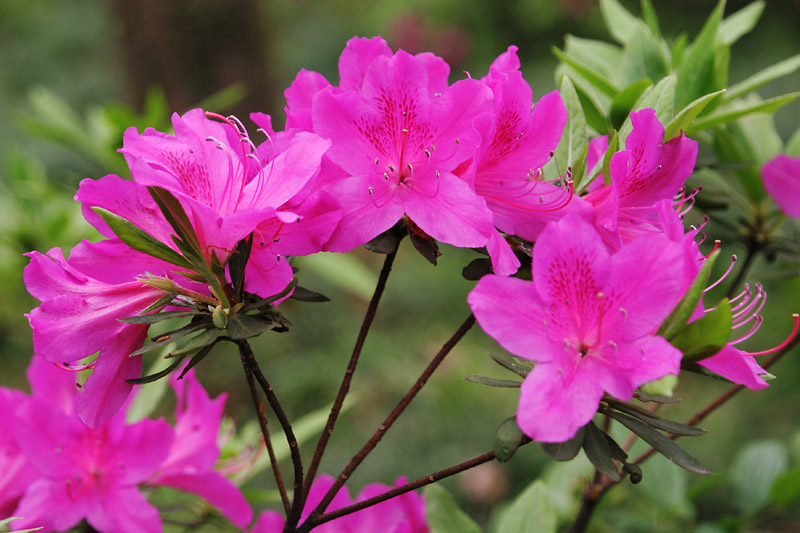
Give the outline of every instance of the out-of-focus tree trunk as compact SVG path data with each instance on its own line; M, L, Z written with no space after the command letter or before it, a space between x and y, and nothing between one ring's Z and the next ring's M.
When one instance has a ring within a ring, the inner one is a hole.
M236 82L244 82L247 93L246 99L231 111L244 119L250 111L276 112L275 93L268 61L269 41L261 8L265 5L255 0L115 0L114 7L120 28L120 45L128 79L129 98L134 107L141 108L147 89L154 85L162 86L172 109L181 112L195 105L209 95Z

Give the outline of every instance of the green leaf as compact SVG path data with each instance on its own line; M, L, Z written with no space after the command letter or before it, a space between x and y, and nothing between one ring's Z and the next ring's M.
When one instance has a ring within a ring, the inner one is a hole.
M92 209L101 217L120 240L132 248L136 250L156 258L184 268L191 269L192 265L183 257L165 244L157 240L130 222L119 216L109 211L93 205Z
M616 130L610 138L603 160L603 167L602 165L604 182L605 186L611 185L612 182L610 169L610 163L613 156L618 151L619 138Z
M558 461L569 461L576 457L583 445L586 432L586 426L582 426L578 431L575 436L565 442L557 443L541 443L541 447L547 456Z
M273 322L269 321L257 316L244 314L237 314L229 318L227 330L229 337L234 340L241 340L257 336L273 327Z
M638 435L651 446L674 463L686 469L697 473L706 474L711 474L712 472L689 454L673 441L645 423L628 415L613 411L607 411L608 416L620 422L633 432Z
M465 377L464 379L471 382L495 387L508 388L519 388L521 385L521 381L498 379L472 374Z
M180 365L184 357L177 357L169 366L162 370L149 375L138 378L126 379L127 382L133 385L140 385L154 382L168 375L176 368Z
M686 325L670 342L674 346L683 352L682 364L688 364L700 361L716 354L726 346L731 336L732 320L732 313L728 298L723 298L714 310L706 313L703 317Z
M365 301L370 300L378 276L365 266L363 262L354 255L328 252L321 252L312 255L295 258L293 265L311 272L345 293L352 295Z
M428 486L424 489L425 503L425 515L431 533L481 533L480 527L467 515L460 509L452 495L444 488L439 485L434 484Z
M313 302L318 303L330 301L330 298L320 293L299 286L295 286L293 291L289 298L292 299L305 302Z
M583 445L583 449L587 457L600 472L613 481L620 481L621 477L612 458L612 452L604 432L598 428L592 421L586 427L586 434Z
M209 321L205 320L200 322L189 324L180 328L165 333L151 339L152 342L131 353L130 356L138 356L167 345L185 336L205 328L209 327Z
M766 68L729 88L724 98L725 101L731 101L752 91L772 81L794 73L800 68L800 53L789 58L785 59Z
M583 149L588 142L586 122L580 102L572 82L568 77L564 76L561 81L559 92L567 108L568 118L561 140L555 151L554 158L559 175L571 174L571 170L583 153Z
M653 80L660 80L669 73L669 69L665 45L654 37L649 28L641 21L637 20L631 37L625 47L620 68L625 82L646 78Z
M489 354L492 359L498 364L522 377L526 377L530 372L531 368L522 366L506 360L494 354Z
M775 480L770 490L770 500L777 505L786 508L791 504L800 499L800 465L780 474Z
M622 90L613 98L609 115L611 121L612 127L619 128L624 122L635 104L644 91L653 85L651 79L644 78L634 82Z
M748 33L754 28L761 16L766 4L763 0L759 0L750 4L722 20L718 30L718 39L724 43L730 45L736 42L739 38Z
M11 522L25 518L23 517L10 517L5 519L0 520L0 529L7 527ZM28 533L41 530L44 527L38 527L22 530L15 530L15 533Z
M496 459L500 462L507 462L512 458L518 448L526 441L526 437L519 428L515 416L508 418L499 424L495 432L494 449Z
M726 0L720 0L699 34L689 47L680 64L675 96L675 103L678 108L682 108L697 98L710 92L709 88L712 84L716 46L716 37L721 20Z
M735 500L740 510L747 515L753 515L763 508L769 501L770 490L776 480L788 467L788 454L786 446L781 442L775 439L765 439L747 444L738 451L731 464L731 477L734 487Z
M601 74L589 66L568 55L556 47L552 47L552 51L561 61L569 66L574 70L594 87L607 96L612 98L617 94L618 90L615 85Z
M146 390L138 391L126 412L126 420L129 425L138 422L154 413L161 402L168 388L169 384L169 380L159 380L148 386ZM149 367L147 373L150 375L159 373L164 369L165 359L159 357ZM166 354L169 350L169 346L165 346L162 355Z
M594 129L598 134L603 135L608 133L610 127L604 113L600 109L599 105L579 86L575 86L576 91L588 126Z
M163 321L175 318L181 318L201 314L199 311L189 310L175 310L173 311L163 311L159 313L121 318L118 321L129 324L154 324Z
M637 19L616 0L600 0L600 7L601 13L608 31L615 40L624 45L631 39L636 28Z
M192 357L189 362L184 368L180 374L177 379L182 379L186 374L189 371L193 368L209 354L215 345L215 341L209 344L204 346L194 355Z
M165 218L181 240L186 244L196 257L200 258L205 257L194 228L189 218L179 200L169 191L161 187L152 186L148 186L147 189L151 196L158 206Z
M222 333L222 330L216 329L207 329L191 339L179 349L171 352L169 356L172 357L182 357L193 354L204 348L214 345L219 337Z
M661 35L657 15L653 6L650 0L641 0L641 6L642 16L653 36L660 39Z
M657 117L662 124L666 124L673 118L676 82L676 77L672 75L661 80L656 85L645 90L637 101L633 108L633 111L649 108L654 109ZM628 135L632 130L632 123L629 115L619 131L620 141L623 145Z
M750 114L757 113L773 113L781 107L791 102L800 96L800 92L789 93L760 102L724 110L720 111L699 119L688 129L688 133L693 133L733 121Z
M670 341L681 331L691 316L704 292L710 271L714 263L719 255L719 251L715 251L704 263L693 282L683 297L657 330L656 335L659 335Z
M536 480L523 491L503 514L498 523L497 533L555 533L557 526L557 516L550 500L550 490L542 480Z
M725 89L703 96L694 101L680 111L669 123L665 128L664 142L666 143L673 138L678 137L682 131L687 130L691 125L694 120L706 107L713 99L725 92Z
M704 429L686 425L678 422L661 418L653 413L648 413L627 404L620 402L615 402L612 406L616 409L624 412L639 419L656 428L667 432L674 435L689 436L699 436L708 433Z

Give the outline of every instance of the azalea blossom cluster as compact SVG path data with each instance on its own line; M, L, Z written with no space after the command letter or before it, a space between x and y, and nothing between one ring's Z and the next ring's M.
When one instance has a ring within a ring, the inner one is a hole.
M43 302L29 314L36 356L30 375L35 394L13 410L14 441L21 451L15 470L17 509L26 522L63 530L85 516L96 530L114 530L108 512L140 529L158 524L157 515L138 491L141 485L167 485L199 493L243 528L253 516L237 489L212 469L222 402L209 400L190 373L175 391L189 399L174 429L162 421L124 422L124 407L142 370L141 351L149 328L147 316L165 312L209 320L201 324L216 338L224 334L238 342L227 325L264 300L272 306L291 292L294 274L289 258L325 251L347 252L403 225L415 239L486 251L493 273L483 276L467 300L480 326L512 354L534 362L522 385L516 423L531 440L565 442L592 420L605 396L628 401L638 388L694 364L754 390L767 385L754 356L735 347L757 330L765 295L759 286L707 310L700 295L679 327L701 321L707 314L728 308L732 333L725 347L698 354L662 330L665 322L704 278L709 257L699 250L699 228L684 227L683 218L697 193L684 185L694 169L699 146L679 132L669 139L653 108L631 113L631 129L620 150L609 151L606 137L591 141L585 168L603 168L583 190L576 190L570 170L561 176L544 176L569 117L561 96L555 91L534 102L513 46L499 56L482 78L449 82L449 65L430 53L392 52L383 39L350 39L339 61L339 85L333 85L318 73L302 70L286 93L286 129L275 131L267 114L252 114L262 140L258 145L238 120L195 109L173 119L174 134L128 129L122 150L133 180L113 175L82 182L76 196L86 218L106 239L79 243L66 258L61 249L31 253L24 280L31 294ZM411 494L321 526L330 532L427 531L418 495ZM334 481L320 476L306 496L305 517L330 489ZM252 531L281 531L285 519L267 512ZM79 393L67 370L93 370ZM338 492L331 509L352 504L346 492ZM365 488L358 501L387 489L376 484ZM118 502L111 511L97 504L101 500ZM59 381L58 387L39 387L41 380ZM6 390L9 403L22 395ZM524 267L531 276L511 277Z

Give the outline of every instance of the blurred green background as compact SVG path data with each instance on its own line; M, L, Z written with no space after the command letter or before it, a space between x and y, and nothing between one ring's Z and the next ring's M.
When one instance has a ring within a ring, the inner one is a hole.
M81 237L94 238L72 198L80 179L126 171L118 149L124 126L168 128L168 115L200 104L244 117L253 110L272 114L277 129L283 123L282 94L300 68L319 71L336 84L336 60L349 37L382 34L393 48L438 53L452 64L452 81L468 70L475 78L485 74L492 59L513 43L519 46L523 73L538 96L555 89L553 45L562 46L564 33L608 40L595 0L511 0L503 3L478 0L345 1L292 0L121 0L102 2L87 0L1 0L0 5L0 311L0 385L28 389L23 374L31 353L30 331L22 314L38 304L25 293L21 278L25 251L74 246ZM778 377L766 391L743 393L704 424L711 434L682 445L719 474L711 479L688 474L671 464L646 463L643 487L618 486L601 508L596 531L666 531L694 527L704 531L795 531L800 529L800 510L769 503L750 508L732 466L747 463L740 450L749 443L775 438L784 447L768 457L786 455L786 465L800 465L800 350L795 349L773 371ZM436 351L468 314L465 298L474 283L461 279L460 270L475 254L445 246L437 268L427 264L405 241L353 384L358 401L340 420L321 470L336 474L405 392ZM515 412L517 391L489 388L462 380L468 373L507 377L485 354L502 350L476 327L459 345L403 417L348 484L354 492L370 481L392 482L398 475L416 478L489 450L497 424ZM333 303L282 305L295 328L287 334L268 334L255 342L255 352L291 417L325 407L334 397L383 257L359 250L345 256L297 259L301 284L331 296ZM471 516L485 525L500 502L511 498L545 470L551 479L568 479L536 446L527 446L508 464L493 463L444 482ZM737 42L732 51L731 84L800 50L800 1L769 2L757 29ZM766 324L749 345L754 351L775 345L790 331L790 313L800 311L800 280L774 274L794 271L758 261L749 279L762 279L770 296L764 315ZM251 418L244 380L234 351L221 348L198 369L199 377L214 395L227 390L229 413L240 423ZM713 6L711 2L679 1L655 2L664 35L696 34ZM690 375L677 391L685 401L667 414L681 420L725 390L726 385ZM784 140L798 127L798 105L792 103L775 117ZM794 73L759 90L764 98L800 88L800 75ZM725 13L734 12L748 2L730 1ZM622 2L638 15L638 2ZM269 486L268 475L254 481Z

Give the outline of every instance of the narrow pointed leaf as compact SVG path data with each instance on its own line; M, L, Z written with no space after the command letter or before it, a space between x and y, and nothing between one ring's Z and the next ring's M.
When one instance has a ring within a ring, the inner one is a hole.
M207 330L190 339L182 348L172 351L169 355L169 357L182 357L187 355L191 355L202 349L214 344L222 333L222 330L216 329L207 329Z
M605 476L614 481L619 481L621 478L618 470L612 458L611 451L605 434L591 421L586 427L586 435L584 440L583 447L587 457L597 469Z
M676 78L673 74L659 81L656 85L645 90L637 101L633 108L633 111L649 108L654 109L657 117L662 124L666 124L673 119L676 82ZM632 130L632 122L629 115L619 130L620 142L624 145L625 140Z
M664 141L665 143L674 138L679 136L683 130L687 130L695 119L706 107L712 100L725 92L724 89L706 95L694 101L684 108L669 122L665 128Z
M121 322L131 324L153 324L170 319L196 315L200 314L200 311L186 310L177 310L173 311L163 311L159 313L144 315L140 315L118 319Z
M91 208L101 217L120 240L135 250L164 261L190 270L193 266L183 257L165 244L159 241L125 219L105 209L96 206Z
M473 281L479 280L481 278L485 275L492 273L491 261L487 258L477 258L474 259L462 269L462 275L466 280Z
M494 450L496 458L499 462L506 462L510 460L522 443L527 439L518 426L515 415L505 420L499 424L496 430L494 444Z
M622 45L626 44L631 38L635 30L637 19L616 0L600 0L600 10L606 26L611 36Z
M238 242L234 252L230 257L227 262L230 274L231 284L236 291L239 300L241 300L245 279L245 270L251 254L253 238L253 234L250 234L248 237Z
M541 447L547 456L558 461L569 461L576 457L583 446L586 433L586 426L582 426L578 431L575 436L565 442L557 443L541 443Z
M603 159L603 174L604 184L608 186L611 184L610 162L615 152L617 152L619 143L619 137L616 130L610 138L606 152Z
M627 117L635 104L644 91L653 85L651 79L644 78L636 81L626 87L615 96L612 101L609 116L611 120L612 127L617 128L621 127Z
M521 376L522 377L526 377L530 372L530 368L525 367L506 360L494 354L489 354L492 359L497 363L509 370Z
M704 429L686 425L679 422L665 419L655 416L651 413L635 408L631 405L620 402L613 405L615 409L622 411L643 421L655 428L660 429L674 435L689 436L698 436L708 433Z
M182 379L188 371L193 368L209 354L216 343L212 343L199 350L190 360L177 379Z
M660 335L670 342L680 331L688 321L701 298L705 289L710 271L719 254L718 250L709 257L701 268L687 292L657 330L656 335Z
M257 336L273 327L274 322L263 319L257 316L244 314L240 313L229 318L227 330L229 337L234 340L241 340Z
M721 0L706 22L700 33L692 43L681 62L676 88L676 106L682 108L697 98L708 93L712 82L712 76L714 65L717 34L722 17L725 1Z
M754 28L761 16L766 4L763 0L759 0L750 4L722 20L718 32L718 39L726 44L731 45L744 35L748 33Z
M208 327L208 321L204 321L196 324L190 324L181 328L168 332L153 338L151 343L146 345L130 354L130 356L135 356L143 354L164 346L176 340Z
M748 93L772 81L794 73L800 68L800 53L772 65L764 69L742 81L730 87L724 97L724 101L731 101Z
M684 353L682 361L688 364L703 360L717 353L726 346L731 336L732 320L732 313L728 298L723 298L714 310L706 313L703 317L690 323L679 332L670 342L674 346Z
M557 170L560 176L571 174L572 170L588 142L588 138L586 122L580 102L574 87L569 77L563 75L559 88L559 92L567 108L568 118L561 140L555 151L554 158Z
M702 474L711 474L712 472L689 454L673 441L642 421L619 412L609 411L608 415L621 423L670 460L681 467L694 472Z
M642 0L641 5L642 17L649 28L653 36L659 39L661 38L660 28L656 12L651 1L652 0Z
M297 285L298 281L297 278L293 278L289 284L280 292L276 294L259 300L247 306L249 308L253 308L258 309L263 307L274 302L283 298L290 294Z
M179 200L168 190L160 187L150 186L147 189L171 227L175 230L177 236L189 246L200 257L204 256L200 243L193 226L189 218Z
M561 61L569 66L594 87L602 93L611 98L615 96L619 90L614 84L601 74L587 65L568 55L556 47L552 47L552 51Z
M677 398L646 394L646 393L639 391L635 392L635 397L639 400L643 402L670 403L679 403L681 399Z
M295 300L307 302L325 302L330 301L330 298L320 293L299 286L295 286L294 290L290 296L290 298Z
M177 294L172 293L168 293L163 296L155 302L144 309L143 313L146 314L157 309L159 309L171 303Z
M800 97L800 91L776 97L760 102L747 105L733 109L718 111L714 113L696 120L692 126L688 129L688 133L692 133L734 121L745 116L756 113L773 113L783 106L791 102Z
M167 376L176 368L180 365L184 357L178 357L166 368L153 374L139 378L127 379L127 382L134 385L140 385L153 382Z
M495 387L508 388L518 388L521 386L521 382L514 380L497 379L473 374L472 374L465 377L464 379L471 382Z

